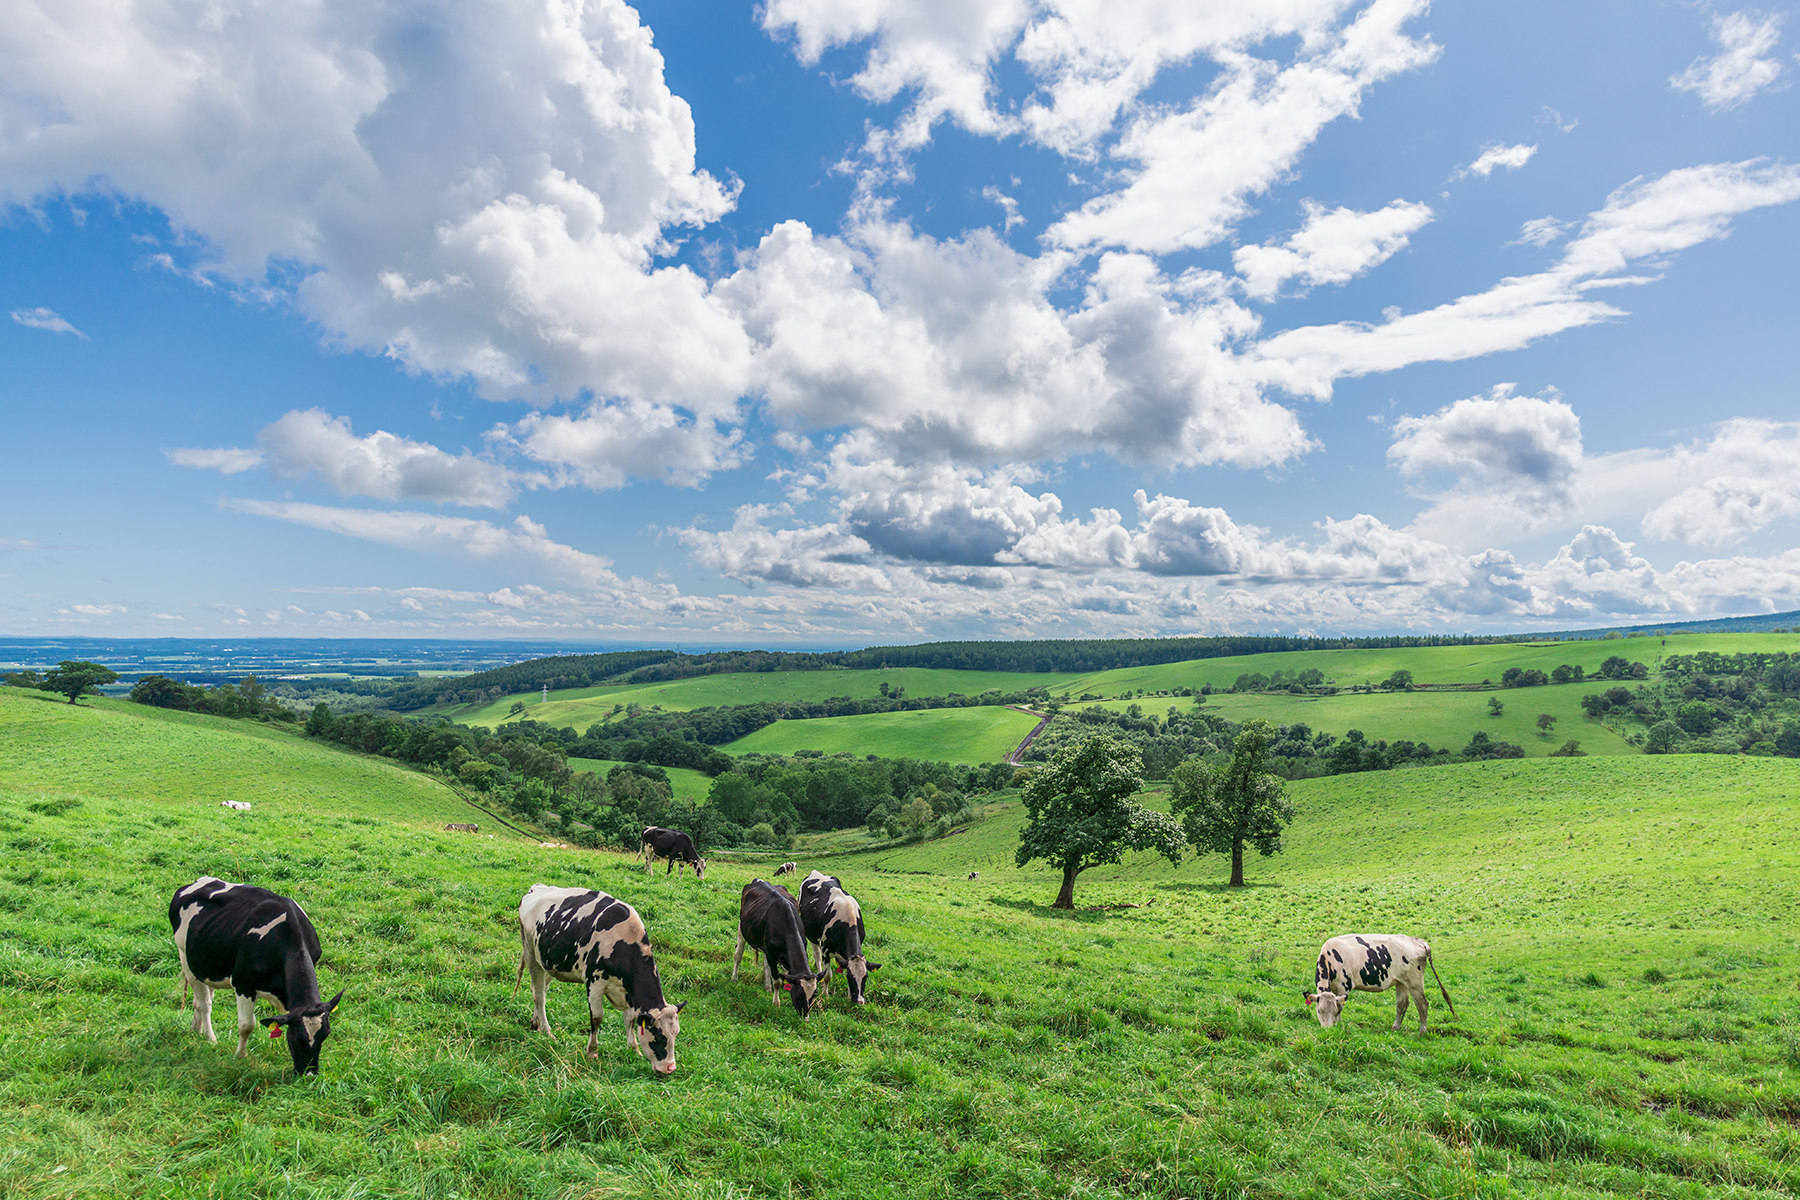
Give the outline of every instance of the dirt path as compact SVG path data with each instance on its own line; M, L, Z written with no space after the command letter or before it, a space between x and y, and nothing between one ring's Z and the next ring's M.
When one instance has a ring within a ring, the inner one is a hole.
M1053 718L1053 714L1042 716L1038 724L1009 756L1008 761L1016 766L1022 763L1023 756L1032 743L1047 726ZM1027 708L1015 705L1011 707L1016 711L1024 712L1030 715L1040 715Z

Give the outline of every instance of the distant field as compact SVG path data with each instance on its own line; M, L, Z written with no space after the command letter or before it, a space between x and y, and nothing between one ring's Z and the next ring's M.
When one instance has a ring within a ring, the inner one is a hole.
M1003 761L1039 722L1031 715L1001 706L892 713L778 722L721 747L733 756L753 752L789 755L801 750L911 758L956 763L986 763Z
M696 803L703 803L709 795L713 780L701 771L678 768L663 768L668 775L674 798L687 800ZM570 757L565 761L572 770L596 773L603 776L615 766L625 765L614 761Z
M781 700L818 701L831 697L876 698L883 683L904 688L908 697L956 694L975 695L994 688L1008 693L1036 687L1060 688L1078 677L1066 675L897 668L889 670L763 672L716 675L631 687L606 686L552 691L548 703L533 695L510 696L486 705L439 709L457 723L495 727L515 717L508 715L513 704L524 701L528 708L522 715L557 727L572 726L580 732L610 716L615 705L657 706L674 711Z
M1497 683L1508 666L1548 671L1563 663L1579 665L1591 674L1609 657L1619 655L1654 667L1659 656L1699 652L1781 651L1800 652L1800 634L1706 634L1602 640L1393 649L1297 651L1204 660L1104 672L1080 678L1069 686L1078 694L1084 691L1116 696L1128 689L1170 690L1176 687L1230 686L1240 674L1318 669L1341 686L1380 682L1398 669L1412 670L1416 682L1426 684L1479 683L1485 679Z
M1237 722L1258 717L1280 725L1302 724L1340 737L1350 729L1360 729L1372 740L1410 740L1458 751L1476 730L1486 731L1492 738L1519 744L1530 758L1544 756L1574 738L1588 754L1641 754L1640 750L1580 710L1580 697L1595 690L1594 685L1570 684L1463 693L1409 692L1304 696L1276 693L1216 694L1209 696L1201 710ZM1119 711L1137 702L1146 715L1164 716L1171 706L1184 713L1195 711L1190 697L1105 702L1100 706ZM1558 718L1549 735L1540 734L1535 721L1544 712ZM1489 698L1501 699L1504 710L1499 718L1488 715Z
M0 687L0 787L19 794L51 789L78 796L125 799L153 797L162 802L222 813L226 826L240 816L220 807L221 799L249 802L257 813L300 813L374 817L419 826L479 820L472 809L441 783L389 760L352 754L267 725L154 708L121 700L90 698L77 707L47 694Z
M105 703L82 709L0 693L0 1190L6 1197L460 1197L483 1200L737 1200L749 1197L1212 1198L1792 1197L1800 1185L1800 1039L1793 1016L1800 840L1800 761L1687 756L1510 762L1349 776L1291 785L1298 810L1287 855L1249 862L1250 888L1228 892L1219 855L1173 868L1141 857L1082 876L1075 915L1051 912L1052 873L1011 866L1018 805L940 843L801 863L833 869L862 900L876 972L864 1009L833 999L806 1024L729 970L741 886L768 866L715 861L704 881L645 875L632 858L424 829L430 780L271 731ZM266 1037L234 1059L230 1002L215 1006L216 1046L187 1029L166 918L169 892L202 873L280 888L304 903L325 944L320 983L346 992L317 1079L295 1081ZM603 888L632 902L647 921L668 996L685 1001L677 1075L656 1080L609 1013L595 1062L581 1056L586 1002L577 986L551 986L552 1039L527 1029L527 997L515 993L518 897L535 881ZM1433 1003L1430 1036L1389 1032L1390 998L1357 995L1338 1029L1322 1031L1299 1000L1322 937L1351 930L1398 930L1429 938L1459 1016ZM243 814L218 808L216 792L252 783L273 802Z

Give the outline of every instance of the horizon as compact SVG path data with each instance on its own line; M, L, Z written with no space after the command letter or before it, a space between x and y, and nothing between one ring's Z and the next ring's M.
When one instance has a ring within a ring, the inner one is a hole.
M1244 6L980 0L949 15L903 0L839 10L808 0L709 8L600 0L545 21L542 0L441 0L394 11L329 1L298 13L254 2L209 21L68 10L0 34L8 139L0 142L0 348L12 486L0 524L0 629L16 638L333 639L837 650L938 642L1230 636L1538 636L1800 610L1800 436L1791 331L1800 321L1800 105L1790 5L1434 11L1425 0L1308 0Z

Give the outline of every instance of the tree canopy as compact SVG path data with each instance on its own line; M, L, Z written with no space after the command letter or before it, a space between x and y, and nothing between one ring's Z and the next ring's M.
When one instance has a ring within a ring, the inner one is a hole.
M66 695L73 705L79 696L96 689L101 685L117 681L119 677L115 671L98 663L86 661L64 660L55 668L46 673L42 683L37 685L44 690Z
M1244 887L1243 852L1247 842L1266 857L1283 850L1283 831L1295 814L1281 778L1263 769L1273 729L1265 720L1246 721L1234 742L1231 761L1210 766L1200 759L1191 759L1177 767L1171 779L1171 810L1180 818L1186 839L1198 850L1231 854L1231 887Z
M1053 907L1072 910L1076 875L1090 867L1119 862L1126 850L1153 849L1178 865L1185 843L1174 819L1140 805L1131 798L1142 785L1142 759L1135 745L1099 734L1064 748L1046 765L1036 769L1022 792L1028 816L1015 857L1020 867L1040 857L1063 871L1063 880Z

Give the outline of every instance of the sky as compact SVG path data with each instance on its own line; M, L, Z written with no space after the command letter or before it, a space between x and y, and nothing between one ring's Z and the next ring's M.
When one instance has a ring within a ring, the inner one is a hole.
M0 0L0 630L13 635L521 637L694 645L853 645L975 638L1520 631L1800 609L1800 28L1791 9L1648 0L1491 4L1386 0L766 0L759 4L557 0Z

